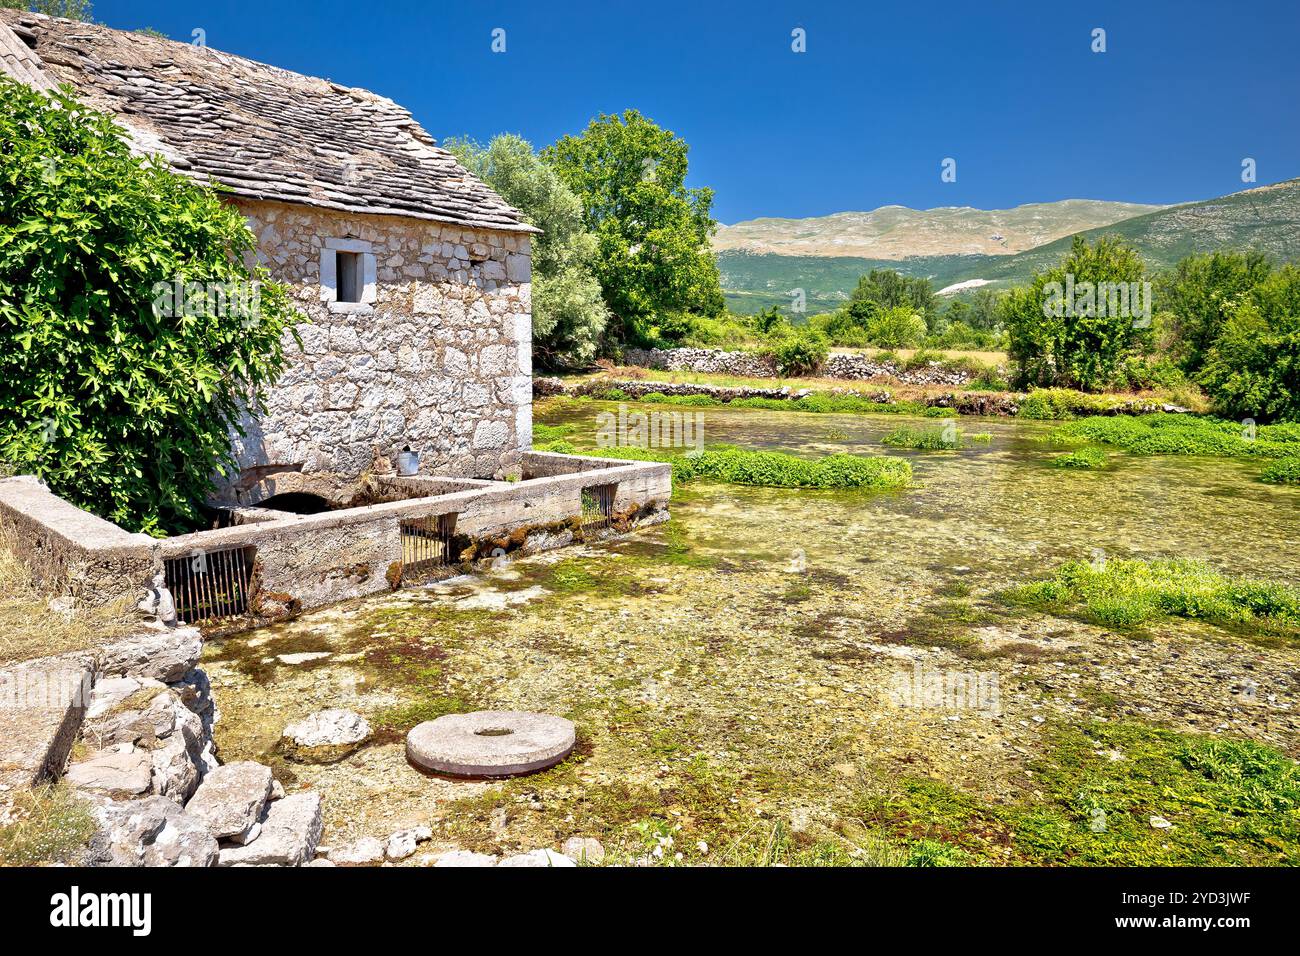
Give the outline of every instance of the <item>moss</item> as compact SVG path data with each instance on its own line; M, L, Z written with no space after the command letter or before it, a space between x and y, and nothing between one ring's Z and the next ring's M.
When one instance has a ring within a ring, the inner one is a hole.
M918 854L917 864L986 861L1034 864L1141 865L1294 865L1300 861L1300 766L1276 750L1246 741L1180 734L1142 724L1091 723L1084 726L1053 726L1047 755L1030 763L1035 792L1006 803L989 803L932 779L913 777L861 799L846 812L907 845ZM1166 830L1152 827L1151 817L1162 817L1174 825Z

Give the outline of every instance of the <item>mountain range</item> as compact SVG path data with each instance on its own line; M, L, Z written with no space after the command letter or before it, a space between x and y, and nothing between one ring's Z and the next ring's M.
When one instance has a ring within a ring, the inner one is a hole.
M714 244L730 309L747 314L772 304L789 305L791 289L804 289L810 313L832 309L847 299L859 277L874 268L889 268L930 279L936 290L979 287L1004 288L1028 281L1034 271L1059 262L1077 233L1092 241L1103 235L1117 235L1136 246L1152 271L1170 267L1187 254L1225 249L1256 249L1279 261L1300 261L1300 183L1300 179L1250 189L1213 199L1170 206L1079 200L1024 205L1008 210L976 210L965 206L916 211L895 205L864 213L844 213L809 219L757 219L719 228Z

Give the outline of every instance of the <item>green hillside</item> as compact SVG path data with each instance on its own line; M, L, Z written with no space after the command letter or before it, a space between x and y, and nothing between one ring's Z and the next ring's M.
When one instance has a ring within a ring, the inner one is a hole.
M1300 261L1300 180L1293 180L1208 200L1169 208L1080 233L1091 242L1103 235L1117 235L1136 246L1152 271L1168 268L1187 255L1224 249L1259 250L1276 261ZM993 280L998 288L1026 281L1032 273L1059 262L1069 248L1071 236L1014 255L986 258L983 262L973 263L953 281L979 278Z
M1003 288L1028 281L1033 272L1061 261L1073 238L1068 236L1017 254L1001 256L973 255L926 256L897 260L757 254L738 251L722 251L717 256L730 308L746 314L771 304L789 306L788 289L804 288L810 313L828 310L846 299L860 276L874 268L893 268L905 274L930 278L936 290L955 283L975 279L989 280L992 288ZM1235 193L1224 197L1167 208L1078 233L1091 241L1103 235L1118 235L1135 245L1152 270L1166 269L1188 254L1226 249L1258 249L1277 261L1300 261L1300 183L1299 179Z

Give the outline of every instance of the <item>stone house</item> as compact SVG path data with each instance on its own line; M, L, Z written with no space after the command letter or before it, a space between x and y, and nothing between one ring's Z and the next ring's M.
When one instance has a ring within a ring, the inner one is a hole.
M259 257L275 278L291 287L305 320L299 329L303 348L290 343L291 365L269 393L265 408L247 417L247 436L232 438L240 473L222 486L220 500L250 506L290 490L338 499L380 459L388 462L406 446L419 452L421 473L470 478L497 478L517 466L531 436L530 227L501 197L460 166L405 110L387 98L195 45L13 10L0 10L0 70L38 88L68 83L84 103L115 115L137 151L162 155L176 172L223 186L258 238Z

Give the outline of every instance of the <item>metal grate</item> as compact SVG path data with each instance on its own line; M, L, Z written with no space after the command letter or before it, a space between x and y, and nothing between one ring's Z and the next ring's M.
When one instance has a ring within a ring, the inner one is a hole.
M399 522L402 548L403 573L418 572L447 566L454 563L453 541L458 514L451 513L412 519L404 519Z
M583 488L581 492L582 526L583 530L597 530L609 527L612 522L612 517L617 488L616 482Z
M165 560L165 581L175 603L179 620L191 624L214 619L237 617L248 612L256 549L252 547L237 547L196 553L189 556Z

